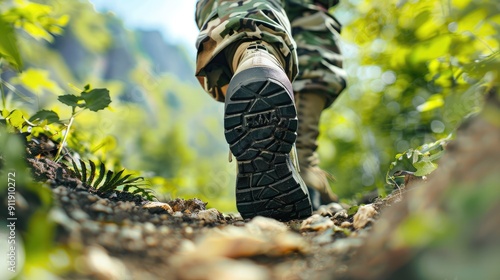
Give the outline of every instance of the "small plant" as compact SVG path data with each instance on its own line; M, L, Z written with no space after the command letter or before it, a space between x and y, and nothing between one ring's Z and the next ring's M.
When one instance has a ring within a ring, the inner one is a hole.
M425 144L415 149L410 149L403 153L397 154L395 157L396 160L391 163L386 176L386 182L391 185L394 185L396 181L395 177L403 171L411 172L415 176L419 177L428 175L434 171L438 166L436 162L440 159L445 152L445 147L452 137L450 136L432 143Z
M62 103L71 107L72 109L71 115L65 127L64 137L59 145L57 153L55 157L56 162L60 160L61 156L61 152L67 140L73 122L77 115L88 109L89 110L95 112L107 108L111 102L108 90L103 88L97 89L91 89L90 85L86 85L79 95L67 94L58 97L58 100ZM57 114L53 111L41 110L31 117L29 121L42 121L46 120L50 123L61 123Z
M124 176L125 168L115 173L115 172L106 169L105 164L101 162L98 170L96 165L93 161L89 160L88 165L81 159L79 160L80 166L74 161L72 161L73 167L77 177L79 179L85 184L96 189L98 193L104 193L119 189L119 187L123 186L123 191L141 195L143 197L148 200L153 200L155 197L150 189L141 188L141 186L146 185L145 181L143 177L132 177L132 174L125 174Z

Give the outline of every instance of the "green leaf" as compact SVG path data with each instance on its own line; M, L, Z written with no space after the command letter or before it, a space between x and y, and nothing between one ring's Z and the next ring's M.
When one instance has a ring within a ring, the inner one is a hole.
M347 212L348 215L351 216L356 214L359 208L359 206L357 205L350 207Z
M45 119L47 122L47 124L55 123L59 123L60 120L58 114L55 112L51 110L41 110L34 114L29 120L31 122L35 121L36 120L44 121Z
M99 171L99 175L96 181L94 182L93 186L96 190L97 189L99 185L104 178L104 177L106 170L105 166L103 162L101 162L100 165Z
M81 172L82 176L81 181L84 183L86 183L87 179L87 174L86 165L84 161L80 159L81 169L82 169Z
M17 40L15 35L13 26L5 22L0 16L0 58L5 58L16 70L21 71L23 65L17 45Z
M419 161L421 162L416 162L413 164L414 166L417 170L414 174L416 176L424 176L429 174L434 171L437 167L437 164L433 163L429 161Z
M96 172L96 166L94 162L90 160L89 159L89 163L91 168L90 175L87 181L87 185L91 186L93 180L94 180Z
M81 99L80 97L73 95L69 94L67 95L63 95L58 97L58 100L62 103L69 106L74 107L81 107L84 105L78 103Z
M85 108L87 108L95 112L106 108L111 102L110 96L109 94L109 90L105 89L93 89L87 92L82 92L82 99L85 100Z
M77 177L77 178L81 180L82 177L78 167L75 161L72 158L72 164Z
M18 129L21 129L25 121L23 117L23 113L19 110L12 110L6 118L7 121L14 127Z
M436 94L434 95L433 95L424 103L418 106L417 109L420 112L424 112L434 110L434 109L442 107L444 104L443 96L440 94Z

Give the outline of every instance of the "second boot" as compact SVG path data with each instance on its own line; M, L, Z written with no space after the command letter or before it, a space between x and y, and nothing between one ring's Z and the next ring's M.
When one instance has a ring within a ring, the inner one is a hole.
M297 131L298 135L296 144L301 176L305 183L309 191L313 209L317 209L320 205L324 205L338 201L337 195L333 193L327 179L329 174L319 167L319 158L316 151L318 147L317 139L319 135L319 124L321 114L326 104L326 97L315 93L296 93L295 98L299 122Z

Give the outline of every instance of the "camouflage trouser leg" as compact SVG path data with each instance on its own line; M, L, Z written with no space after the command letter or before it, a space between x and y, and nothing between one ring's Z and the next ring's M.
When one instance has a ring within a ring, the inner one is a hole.
M332 103L345 86L345 74L341 67L342 62L337 40L341 25L327 12L327 8L336 4L338 0L245 0L241 1L221 0L199 0L196 9L196 19L200 32L197 42L198 53L197 58L196 76L206 91L219 101L224 101L224 93L231 78L230 62L226 61L223 50L242 41L261 40L271 44L282 53L285 63L284 68L289 78L293 81L294 91L306 93L314 92L325 95L328 99L328 106Z

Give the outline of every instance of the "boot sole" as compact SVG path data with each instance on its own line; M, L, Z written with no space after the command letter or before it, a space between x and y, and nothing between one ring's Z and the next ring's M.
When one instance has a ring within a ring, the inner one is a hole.
M289 155L297 137L296 133L298 124L297 115L292 96L292 87L284 73L273 69L261 67L247 69L234 76L230 83L226 96L224 123L226 141L230 145L230 149L237 160L238 170L236 186L236 196L237 208L243 218L251 218L259 215L282 220L288 220L309 217L312 211L311 203L305 186L293 166ZM279 81L287 81L286 86Z

